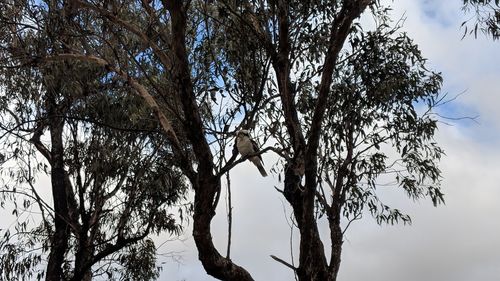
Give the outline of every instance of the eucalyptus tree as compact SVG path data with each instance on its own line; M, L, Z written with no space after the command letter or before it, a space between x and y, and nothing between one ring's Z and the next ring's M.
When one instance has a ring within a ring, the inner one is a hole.
M283 153L284 186L282 193L292 207L300 236L299 266L289 265L296 273L299 280L335 280L339 269L343 238L342 217L347 219L347 225L353 220L360 218L364 210L370 212L379 223L411 222L409 216L384 204L376 192L381 185L399 187L412 199L430 198L435 205L444 202L439 188L440 174L437 163L443 152L432 139L437 125L432 109L439 104L440 75L427 69L423 58L415 43L404 33L398 31L398 21L393 28L386 8L372 1L347 1L336 3L319 1L307 2L293 2L269 1L269 6L260 4L237 7L223 2L218 13L232 14L234 22L227 26L248 26L248 35L258 41L270 59L276 84L268 88L279 95L280 107L269 107L266 112L273 121L264 131L278 142ZM364 31L362 24L354 22L369 5L375 20L375 30ZM320 239L317 219L325 214L330 231L329 243ZM324 242L330 244L330 257L326 256Z
M34 278L50 280L87 280L102 275L111 280L137 279L146 280L155 279L160 272L156 264L156 247L149 236L166 231L178 236L182 230L178 217L190 208L182 206L187 187L183 177L172 165L172 155L164 137L158 131L158 122L151 118L150 111L141 100L129 94L127 88L106 76L106 72L92 65L76 62L37 62L35 56L42 57L65 50L77 40L65 26L72 24L73 17L63 11L55 0L44 4L2 2L2 64L0 76L1 89L2 175L1 203L3 207L11 209L17 220L12 226L4 230L0 245L1 280L30 280ZM37 184L36 179L45 174L50 176L50 188Z
M430 198L436 205L444 200L439 188L440 172L436 165L443 152L432 139L437 126L432 111L439 102L440 75L426 68L425 60L407 34L397 31L398 23L391 22L387 9L376 0L322 1L179 1L93 1L75 0L59 3L63 15L74 15L78 18L64 28L79 40L64 43L65 48L42 54L30 50L26 57L33 70L55 62L74 63L101 69L105 78L120 83L129 95L141 98L157 122L174 167L180 171L194 191L193 214L193 237L202 263L207 273L221 280L253 280L251 274L228 256L223 256L212 242L211 224L220 197L222 176L247 158L239 158L233 144L233 132L240 127L251 128L264 147L257 153L274 152L279 158L274 169L283 180L283 188L279 190L291 206L300 235L298 266L276 258L291 268L299 280L337 280L345 225L368 211L381 223L409 222L409 216L386 205L376 192L384 180L401 189L412 199ZM325 217L330 231L329 240L322 240L319 234L319 217ZM373 18L374 27L369 28L358 19L363 15Z

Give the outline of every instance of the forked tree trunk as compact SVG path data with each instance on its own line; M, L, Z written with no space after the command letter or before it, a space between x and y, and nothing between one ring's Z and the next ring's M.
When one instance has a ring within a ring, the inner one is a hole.
M299 266L296 270L299 281L336 281L339 267L340 267L342 240L342 232L340 226L340 210L343 203L341 197L335 196L336 200L327 211L331 233L330 237L332 245L330 263L328 265L315 216L315 198L318 185L318 152L323 121L325 116L326 108L338 56L350 31L352 23L366 8L373 1L367 0L343 1L342 7L332 25L330 32L328 49L325 55L321 79L318 89L318 97L314 107L312 121L306 138L300 124L295 103L295 97L297 93L291 85L290 70L291 72L289 28L289 9L287 1L277 1L279 24L279 46L277 55L273 49L269 50L278 79L278 84L286 125L293 146L294 156L287 165L285 172L284 193L287 201L291 204L300 234ZM303 177L306 184L301 184Z
M285 172L284 189L284 193L287 200L291 205L300 233L300 241L299 266L296 270L297 277L300 281L311 280L323 281L333 280L329 276L328 264L325 255L323 245L314 216L314 189L312 190L300 185L301 181L301 177L297 173L298 170L295 164L291 163L287 168Z

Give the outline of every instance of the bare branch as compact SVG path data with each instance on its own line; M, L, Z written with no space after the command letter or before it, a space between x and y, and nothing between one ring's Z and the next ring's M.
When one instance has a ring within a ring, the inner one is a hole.
M292 265L285 261L273 255L270 255L271 258L280 263L286 266L294 271L298 270L296 269L298 268L296 268Z

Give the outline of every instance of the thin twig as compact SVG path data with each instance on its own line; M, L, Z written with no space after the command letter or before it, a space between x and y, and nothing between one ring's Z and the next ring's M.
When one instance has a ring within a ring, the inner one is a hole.
M228 228L228 232L227 251L226 258L230 260L230 255L232 232L232 207L230 182L230 178L229 173L226 173L227 189L227 210Z
M288 267L294 271L298 270L292 265L285 261L273 255L270 255L270 257L274 259L276 261Z

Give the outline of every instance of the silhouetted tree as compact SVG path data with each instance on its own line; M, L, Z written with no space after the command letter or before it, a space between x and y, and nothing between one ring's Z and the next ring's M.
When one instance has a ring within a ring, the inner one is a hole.
M36 62L31 55L44 56L69 51L72 44L77 44L69 26L75 23L73 17L55 1L36 4L11 2L2 3L2 20L6 23L2 28L1 106L2 172L4 182L0 191L2 205L11 209L17 218L15 226L4 230L0 246L1 280L24 280L41 279L44 275L46 280L90 280L94 276L104 275L111 280L134 279L148 280L157 278L156 249L149 235L166 231L178 236L182 230L179 220L178 206L182 203L188 187L179 170L172 166L172 153L149 110L140 98L130 95L128 88L106 76L107 72L92 65L76 62ZM36 179L42 174L50 175L51 189L36 184Z

